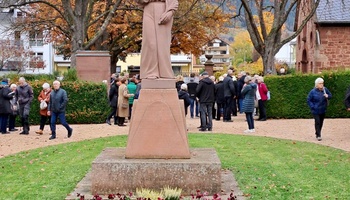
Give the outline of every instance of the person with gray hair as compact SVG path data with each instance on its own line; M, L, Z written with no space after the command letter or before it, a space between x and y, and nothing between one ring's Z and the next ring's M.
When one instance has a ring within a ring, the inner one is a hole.
M246 120L248 124L248 129L243 132L247 133L251 133L255 132L254 123L253 113L254 111L254 103L256 94L257 86L255 82L253 80L251 76L246 76L244 80L246 84L243 88L241 92L242 96L244 97L243 99L242 112L244 112L246 116Z
M34 96L32 87L27 83L24 77L20 77L19 80L19 87L17 87L16 93L16 97L18 101L19 107L19 114L21 118L21 122L23 129L23 131L19 133L23 135L28 135L29 133L30 128L29 125L29 119L30 107Z
M11 108L11 114L9 116L9 130L10 132L14 131L18 131L19 130L15 128L15 122L17 117L19 113L19 107L18 102L15 95L13 95L12 99L10 100ZM13 92L11 93L15 94L17 89L17 85L15 84L11 84L10 89Z
M183 83L180 87L180 91L178 91L178 98L183 100L184 102L185 116L187 115L188 111L188 107L190 106L191 102L190 96L187 90L188 90L187 84Z
M56 139L56 124L57 118L59 118L61 123L66 129L68 133L67 137L70 138L72 135L73 130L66 121L65 113L66 109L66 106L68 102L67 92L64 89L60 88L60 82L56 80L56 81L53 82L53 89L54 89L50 94L50 99L48 107L48 115L51 115L51 119L50 123L51 129L51 137L48 139L51 140Z
M44 127L47 121L51 122L50 121L51 117L48 114L48 108L46 107L40 107L40 125L39 130L36 131L36 133L42 135L43 133ZM42 102L46 102L46 104L49 104L50 100L51 88L49 84L50 83L45 83L42 85L42 89L43 88L38 97L38 100L41 105Z
M329 101L332 97L332 95L329 90L325 87L324 86L324 80L321 78L317 78L315 81L315 86L309 93L307 99L307 103L309 107L314 118L315 124L315 131L316 139L319 141L323 140L322 139L321 134L321 130L323 126L325 115Z

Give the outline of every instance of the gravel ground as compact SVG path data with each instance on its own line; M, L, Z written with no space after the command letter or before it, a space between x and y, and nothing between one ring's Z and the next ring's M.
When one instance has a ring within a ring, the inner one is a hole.
M255 121L256 133L248 133L251 135L262 136L300 141L305 141L342 149L349 152L350 150L350 119L325 119L324 126L322 132L323 141L317 141L314 134L314 123L313 119L271 119L266 121ZM128 134L129 126L128 122L126 127L121 127L113 125L101 124L77 125L70 125L73 129L73 135L71 138L67 138L67 133L64 127L60 125L57 125L57 139L53 140L48 140L50 131L48 125L45 126L43 135L36 135L34 131L38 130L38 126L31 126L30 135L19 135L20 130L9 134L0 134L0 158L3 157L20 152L42 147L64 143L73 142L96 138L105 137L116 135L123 135ZM247 129L247 125L244 114L240 114L236 117L233 117L234 122L213 121L213 131L206 133L246 134L242 132ZM186 121L188 128L188 132L193 133L199 133L197 128L199 125L199 118L192 119L187 116Z

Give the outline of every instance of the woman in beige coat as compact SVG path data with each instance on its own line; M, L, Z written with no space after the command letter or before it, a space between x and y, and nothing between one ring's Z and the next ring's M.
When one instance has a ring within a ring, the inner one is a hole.
M129 97L133 97L135 95L133 94L129 94L128 91L126 84L126 79L127 78L123 77L121 79L121 85L119 86L118 93L118 104L117 108L118 122L118 126L125 126L124 121L125 121L125 117L128 117L129 115Z

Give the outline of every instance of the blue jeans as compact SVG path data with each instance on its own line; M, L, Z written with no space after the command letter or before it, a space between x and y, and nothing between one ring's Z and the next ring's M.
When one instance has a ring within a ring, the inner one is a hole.
M194 106L196 107L195 110L196 117L200 116L199 115L198 101L194 100L196 99L191 99L190 110L190 114L192 119L194 116Z
M240 114L244 113L240 110L242 110L243 102L243 98L240 98L239 101L239 110Z
M246 115L246 119L248 124L248 128L250 129L254 129L254 124L253 113L251 112L247 112L245 113Z
M207 129L205 128L211 129L212 127L212 117L213 103L200 103L200 112L201 128L203 129Z
M52 133L53 134L57 133L56 132L56 123L58 117L60 121L60 122L67 130L67 131L71 130L71 129L67 122L66 123L65 113L63 112L51 112L51 121L50 125Z

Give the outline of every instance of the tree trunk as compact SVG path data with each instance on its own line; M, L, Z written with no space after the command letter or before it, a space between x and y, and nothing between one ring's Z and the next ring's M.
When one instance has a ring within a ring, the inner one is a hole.
M264 73L265 75L270 73L275 74L276 74L276 69L274 65L275 59L275 54L273 52L273 46L269 47L267 47L265 52L263 56L262 54L263 63Z

